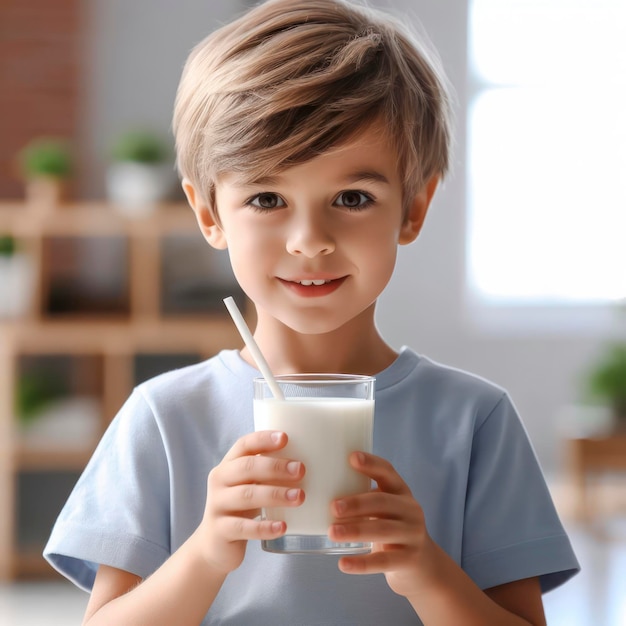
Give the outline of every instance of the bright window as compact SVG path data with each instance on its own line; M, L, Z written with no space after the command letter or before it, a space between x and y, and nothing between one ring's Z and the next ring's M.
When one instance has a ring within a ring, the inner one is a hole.
M472 293L484 301L503 304L539 304L602 303L626 297L626 0L472 0L470 21L471 83L468 148L469 152L468 281Z

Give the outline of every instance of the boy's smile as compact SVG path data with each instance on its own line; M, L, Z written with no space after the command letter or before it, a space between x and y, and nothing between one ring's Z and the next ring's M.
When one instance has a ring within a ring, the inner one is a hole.
M294 290L294 292L303 297L319 297L328 295L341 286L346 277L341 277L332 279L317 278L305 279L295 279L291 280L278 278L284 283L287 288Z
M285 326L299 334L315 336L350 329L364 338L375 335L374 304L392 275L396 260L398 244L410 243L417 236L436 183L427 191L421 192L405 213L403 209L403 189L398 171L396 154L376 125L372 125L348 142L334 150L260 180L248 181L235 174L225 174L217 180L214 209L219 217L219 224L212 219L209 211L199 205L197 197L189 182L184 185L207 240L215 247L228 249L233 270L240 285L257 307L256 340L281 342L275 333L284 334Z

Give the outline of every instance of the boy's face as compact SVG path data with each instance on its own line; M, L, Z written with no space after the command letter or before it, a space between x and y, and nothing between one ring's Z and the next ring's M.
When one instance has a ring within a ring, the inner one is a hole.
M332 331L370 310L373 323L373 305L391 277L395 264L398 244L409 243L417 236L436 185L422 191L404 217L402 186L396 164L396 155L387 142L374 127L362 132L354 139L335 150L261 180L244 181L231 174L221 177L216 186L216 208L220 222L218 226L207 211L195 205L196 196L187 182L186 189L207 240L215 247L228 249L233 270L240 285L256 306L259 325L270 317L301 333L320 333Z

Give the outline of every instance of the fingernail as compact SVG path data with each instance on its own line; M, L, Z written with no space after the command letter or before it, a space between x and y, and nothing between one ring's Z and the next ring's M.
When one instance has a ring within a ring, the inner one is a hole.
M342 500L338 500L336 501L335 502L335 507L338 513L341 514L345 512L347 507L346 502Z
M286 492L286 499L289 500L294 501L298 498L300 490L298 489L288 489Z
M295 476L298 475L300 467L300 462L296 461L291 461L287 463L287 470L290 474Z
M274 521L271 525L271 532L275 532L274 533L282 531L282 522L278 521Z
M365 457L364 453L360 452L356 452L356 457L359 464L359 465L363 465L365 462Z
M281 437L281 433L279 432L272 432L270 436L271 436L272 441L275 443L279 443Z

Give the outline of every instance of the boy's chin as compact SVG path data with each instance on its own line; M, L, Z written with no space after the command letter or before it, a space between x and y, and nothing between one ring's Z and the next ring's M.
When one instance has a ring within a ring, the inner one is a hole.
M285 316L281 316L280 320L283 325L293 332L301 335L316 336L320 337L334 333L340 330L353 321L355 321L355 315L351 315L344 311L334 314L330 314L326 311L322 312L309 311L311 312L301 313Z

